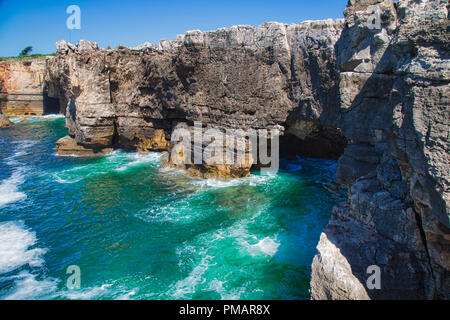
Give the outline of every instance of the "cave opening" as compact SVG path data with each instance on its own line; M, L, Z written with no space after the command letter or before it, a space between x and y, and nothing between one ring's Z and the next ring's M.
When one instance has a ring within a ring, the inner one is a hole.
M53 98L48 96L48 95L45 91L43 94L43 115L56 114L60 114L61 112L60 103L58 98Z
M338 160L343 153L348 144L347 139L339 128L329 127L314 124L313 129L310 129L306 132L301 132L292 126L286 131L284 135L280 136L280 158L294 159L298 156L305 158L314 158L321 159Z

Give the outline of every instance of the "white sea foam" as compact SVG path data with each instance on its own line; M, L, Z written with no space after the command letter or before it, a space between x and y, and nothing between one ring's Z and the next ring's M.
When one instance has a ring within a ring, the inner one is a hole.
M27 148L28 149L32 147L36 144L36 141L26 140L23 141L17 141L13 142L16 146L14 154L10 156L5 159L6 164L13 167L18 166L20 165L20 161L17 159L28 154Z
M17 117L16 117L9 118L10 121L15 124L20 123L23 119L24 118Z
M6 164L11 167L15 167L10 177L0 182L0 207L10 203L16 202L27 198L26 194L17 190L19 186L24 183L25 177L25 173L28 169L28 167L22 165L18 159L28 153L27 149L33 147L36 143L36 141L26 140L21 141L17 141L13 142L17 146L13 155L6 158L5 161Z
M24 182L24 169L19 169L14 171L10 177L2 181L0 185L0 208L10 203L16 202L28 198L24 192L18 191L18 187Z
M43 280L38 280L36 275L32 274L27 271L23 271L14 277L14 287L13 291L1 299L10 300L18 300L37 299L42 298L44 299L52 297L57 289L58 280L54 278L47 278Z
M188 276L174 283L171 287L169 291L170 296L177 299L187 299L192 298L192 294L201 291L212 291L218 293L222 299L231 300L240 299L246 288L227 288L226 284L227 274L220 274L220 268L215 267L218 263L216 259L217 252L221 250L221 248L236 247L239 252L239 255L251 257L258 259L262 258L266 259L267 256L273 257L276 253L280 244L277 240L277 236L268 236L261 239L249 231L249 224L256 223L255 219L260 216L265 207L263 207L250 217L237 221L230 226L211 232L206 233L199 235L194 239L177 248L176 253L180 258L179 265L184 266L187 261L196 260L201 257L200 261L193 265L192 270Z
M167 167L163 167L159 168L159 172L163 175L172 176L182 176L187 177L186 173L184 170L175 168L174 167L166 166Z
M209 286L208 290L216 292L220 295L222 300L239 300L241 296L245 291L245 287L235 288L231 290L227 289L224 285L226 285L227 281L221 281L217 279L214 279L209 282Z
M205 284L206 280L203 276L207 269L211 266L216 265L210 262L215 258L209 255L205 255L197 266L195 266L188 276L185 278L176 282L173 289L174 291L172 295L175 299L180 299L187 298L187 295L192 294L196 292L196 287L201 284Z
M82 166L78 166L73 168L60 171L52 174L53 178L59 183L64 184L72 184L80 181L89 176L89 174L76 178L71 178L71 174L78 171L88 168L88 167L89 166L86 165Z
M63 118L65 118L65 116L60 114L48 114L50 115L36 116L30 116L25 118L21 117L15 117L8 119L12 122L16 124L17 124L25 120L28 122L35 122L42 121L55 120Z
M192 219L196 217L201 217L201 212L199 212L192 207L192 211L190 207L191 200L196 194L190 194L185 198L172 202L166 205L155 205L149 208L142 210L136 214L136 218L137 217L145 221L150 221L169 222L179 224L184 222L188 223L192 222Z
M36 244L37 240L35 233L26 229L21 222L5 222L0 224L0 274L9 272L15 270L15 269L24 265L28 265L31 267L40 267L44 264L43 256L47 251L46 249L38 248L31 248Z
M47 115L42 116L38 116L35 118L50 119L56 119L65 118L65 115L59 114L49 114Z
M269 237L266 237L258 242L257 244L253 245L252 244L252 248L256 249L267 255L274 256L276 253L280 244L273 239Z
M75 154L66 154L62 155L57 153L56 151L54 154L53 152L53 156L57 157L66 158L79 158L82 156Z
M225 179L227 180L213 178L207 179L194 179L189 182L193 185L202 188L223 188L236 186L241 185L247 185L254 186L258 185L265 184L272 179L276 177L276 175L251 175L247 178Z
M35 268L39 273L44 264L43 256L47 251L47 249L41 248L34 248L37 242L36 234L25 228L22 222L5 222L0 224L0 274L8 273L25 266L31 268L35 271L22 270L19 274L10 276L2 280L13 280L14 286L2 299L10 299L17 300L28 299L49 298L52 293L56 290L57 286L58 280L53 278L45 278L39 281Z
M25 149L30 148L37 144L37 141L31 140L23 140L19 141L13 142L18 145L17 146L18 149Z
M79 181L83 180L83 178L73 179L67 179L61 178L57 175L59 174L54 174L53 176L58 183L65 184L71 184L79 182Z
M127 293L121 295L116 299L119 300L129 300L139 292L139 289L137 288L132 290Z
M83 288L79 290L61 291L57 293L60 298L74 300L92 300L105 299L128 300L133 298L139 291L139 287L131 290L122 285L116 280L97 286Z
M107 283L100 286L92 287L79 290L67 291L61 292L60 295L64 298L66 298L72 300L85 300L98 299L104 297L108 297L112 294L111 288L115 284L111 283Z
M118 168L114 169L116 171L125 171L133 167L148 163L152 163L160 160L161 156L160 154L156 153L151 153L147 155L142 155L135 153L129 155L125 158L134 160L123 165Z
M137 166L152 163L157 163L161 156L157 153L152 153L145 155L141 155L137 153L128 153L118 150L117 150L96 162L89 164L59 171L52 173L53 178L59 183L66 184L70 184L78 182L92 176L106 174L112 172L123 172Z
M259 238L255 235L249 233L247 228L251 220L244 220L233 225L223 232L229 237L233 237L240 246L246 252L252 256L257 256L262 254L267 255L273 257L276 253L280 244L277 240L277 236L271 237L268 236L262 239ZM258 211L252 218L253 219L260 215L262 211Z

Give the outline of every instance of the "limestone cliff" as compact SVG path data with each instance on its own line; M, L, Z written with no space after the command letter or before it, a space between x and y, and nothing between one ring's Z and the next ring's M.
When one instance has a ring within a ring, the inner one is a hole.
M417 299L450 298L449 159L449 115L450 77L448 26L448 1L398 1L363 0L350 1L345 13L346 25L336 47L338 59L341 124L344 134L351 142L340 159L337 172L338 182L348 186L349 194L348 202L337 206L333 211L332 220L322 234L312 269L311 292L314 299L402 298ZM368 277L367 268L372 265L380 266L381 273L381 290L368 290L366 284ZM371 29L364 23L373 13L369 5L378 5L381 20L380 28Z
M43 101L44 73L46 63L44 59L40 59L9 60L0 62L0 107L5 115L10 117L15 116L42 115L44 111Z
M338 107L336 99L338 74L335 68L334 46L342 31L342 21L329 20L289 25L278 23L267 23L258 28L247 26L238 26L211 32L191 31L170 41L162 41L159 46L142 46L136 49L100 50L96 44L83 40L76 46L63 42L58 43L58 57L49 61L48 78L49 87L61 99L61 105L66 106L67 124L70 134L78 144L100 150L113 147L136 149L147 139L153 139L155 133L164 131L166 140L170 141L172 131L179 125L185 125L191 128L195 120L218 129L233 128L271 128L293 124L297 121L312 120L325 126L334 124ZM249 174L250 165L244 170L236 168L243 176ZM340 146L335 142L334 149Z
M345 13L345 21L310 21L294 25L268 23L258 27L238 26L211 32L191 31L170 41L163 40L159 45L145 44L136 48L101 50L94 42L82 41L76 46L63 41L57 44L58 55L47 62L46 81L49 95L59 99L65 110L70 137L58 142L60 150L103 153L112 148L148 150L169 150L172 131L180 126L192 130L194 121L223 130L227 128L279 128L283 136L281 148L312 155L340 157L337 173L338 181L348 188L348 201L335 207L331 221L322 234L312 266L311 293L313 299L450 298L450 262L448 130L449 78L448 1L405 0L394 3L389 0L350 0ZM202 166L203 173L245 177L251 165L235 168ZM369 290L366 285L367 267L378 265L381 271L381 289ZM347 139L349 144L342 153Z

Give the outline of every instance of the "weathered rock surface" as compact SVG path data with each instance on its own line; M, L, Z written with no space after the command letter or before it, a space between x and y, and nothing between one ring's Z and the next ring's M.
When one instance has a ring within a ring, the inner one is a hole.
M57 57L48 60L46 79L48 90L65 108L70 138L66 143L94 150L121 148L133 150L177 150L167 163L183 161L193 146L168 144L175 128L184 127L192 132L195 120L215 129L262 129L281 128L290 143L296 143L294 137L303 141L301 150L310 149L314 154L339 156L347 144L339 132L350 142L340 158L337 173L338 182L348 188L348 202L335 206L331 221L322 234L312 266L311 293L313 299L415 299L450 298L449 149L449 76L448 1L404 0L394 3L389 0L350 0L345 13L345 21L310 21L295 25L268 23L259 27L237 26L212 32L190 31L170 41L163 40L159 45L145 44L133 49L101 50L94 44L86 42L75 45L59 42ZM252 166L247 163L239 167L195 165L186 168L204 176L246 176ZM381 288L372 290L367 287L367 267L377 265L381 271ZM313 140L322 144L330 137L339 142L324 149L314 147ZM374 11L379 11L380 24L373 29Z
M337 173L338 181L349 187L349 202L335 207L331 222L323 232L312 268L311 290L313 299L341 298L428 299L450 299L449 160L449 76L448 1L400 1L394 5L391 1L373 0L360 1L352 0L345 12L346 26L337 45L342 121L343 133L351 142L340 159ZM366 285L367 269L372 264L381 268L381 290L369 290ZM370 29L366 22L372 11L368 5L377 5L381 19L380 28Z
M44 112L43 98L44 78L44 72L46 64L44 59L27 59L23 60L9 60L0 62L0 107L4 114L10 117L32 115L42 115Z
M58 155L65 156L72 156L91 157L102 156L113 152L112 148L95 149L91 148L87 148L83 146L78 144L71 136L67 136L60 139L56 142L55 150L57 151Z
M281 124L289 125L300 120L311 120L334 124L338 105L336 100L338 75L335 69L334 45L339 38L343 22L327 20L290 25L278 23L267 23L258 28L247 26L238 26L211 32L191 31L170 41L163 40L158 47L145 45L136 49L101 50L94 44L81 43L73 45L61 40L57 45L59 55L54 59L49 60L47 79L49 90L66 107L67 125L70 134L78 144L92 148L108 148L141 149L144 141L152 140L163 131L167 141L171 141L171 135L175 127L182 124L192 128L194 121L200 121L205 125L219 130L232 129L254 129L273 128ZM229 170L218 166L214 169L204 165L202 169L221 175ZM244 176L249 175L250 165L232 170L232 177L239 172ZM166 149L156 144L154 150Z

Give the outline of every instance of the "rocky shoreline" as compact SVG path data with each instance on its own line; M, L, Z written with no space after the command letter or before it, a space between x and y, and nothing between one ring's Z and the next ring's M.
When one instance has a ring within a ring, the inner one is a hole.
M110 50L100 49L96 43L82 40L76 46L61 40L57 45L57 55L46 60L44 81L48 98L58 99L65 116L69 135L57 142L57 149L60 154L102 155L116 148L143 152L162 151L183 159L197 149L205 150L206 144L172 144L173 133L180 128L195 132L195 122L201 121L205 129L210 128L223 132L228 129L279 130L281 155L295 154L339 160L337 175L338 182L348 190L348 202L335 205L330 223L322 234L312 266L311 295L313 299L450 299L449 138L450 55L448 33L448 1L406 0L350 0L343 20L308 21L298 24L266 23L259 27L239 26L209 32L191 31L170 41L163 40L159 45L145 44L139 47ZM192 174L204 177L244 177L260 165L259 158L253 163L247 162L239 166L190 163L181 167ZM369 266L378 266L381 272L381 287L373 290L367 286ZM237 147L232 152L248 154L248 150ZM166 158L167 165L175 165L177 158Z

